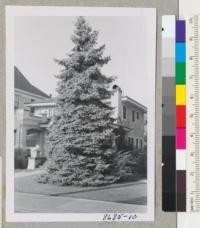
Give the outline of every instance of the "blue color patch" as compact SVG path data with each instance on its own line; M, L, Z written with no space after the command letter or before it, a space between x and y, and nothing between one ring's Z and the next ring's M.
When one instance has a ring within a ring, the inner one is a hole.
M176 45L176 62L185 62L186 60L186 47L184 42L177 42Z

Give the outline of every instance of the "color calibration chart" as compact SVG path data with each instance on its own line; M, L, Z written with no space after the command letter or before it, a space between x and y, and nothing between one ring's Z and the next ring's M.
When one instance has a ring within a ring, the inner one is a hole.
M175 176L176 168L176 136L175 138L176 130L176 99L175 76L175 46L176 42L175 37L175 16L163 16L162 19L162 89L163 93L162 100L162 161L163 165L162 170L162 203L164 211L176 211L176 174Z
M185 36L186 32L185 27L185 21L181 20L177 20L176 23L176 66L175 64L176 70L176 76L175 74L176 80L176 199L176 207L177 211L186 211L186 71L185 73L186 67L186 49Z
M175 16L162 16L162 87L163 91L162 102L162 176L162 203L164 211L200 211L200 130L199 126L200 120L200 64L199 56L200 54L200 27L199 16L190 16L183 19L185 20L176 20Z

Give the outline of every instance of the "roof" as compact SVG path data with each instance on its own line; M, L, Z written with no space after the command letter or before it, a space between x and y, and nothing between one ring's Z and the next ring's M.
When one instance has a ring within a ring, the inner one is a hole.
M30 103L30 102L26 104L35 104L42 103L40 104L45 103L55 103L56 101L56 99L51 97L52 98L46 98L40 101L34 101Z
M26 104L27 107L40 107L53 106L57 106L56 102L54 98L47 98L49 99L45 99L41 101L36 101L29 103Z
M125 101L130 103L134 105L142 110L146 113L147 111L147 107L143 105L138 102L127 96L123 96L122 99L122 101Z
M14 70L14 85L16 89L19 89L33 94L38 95L45 98L49 98L49 96L45 93L36 87L31 84L26 78L19 70L15 65Z

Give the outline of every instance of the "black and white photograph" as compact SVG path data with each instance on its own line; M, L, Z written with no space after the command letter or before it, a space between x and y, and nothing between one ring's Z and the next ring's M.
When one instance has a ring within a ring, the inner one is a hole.
M8 221L142 221L154 221L155 129L155 91L156 23L156 10L152 8L50 7L37 7L7 6L6 11L6 168L6 214Z

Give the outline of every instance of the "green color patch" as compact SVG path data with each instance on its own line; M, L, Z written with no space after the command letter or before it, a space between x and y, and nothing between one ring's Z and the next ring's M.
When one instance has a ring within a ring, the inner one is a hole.
M186 66L185 62L176 62L176 84L185 84L186 82Z

